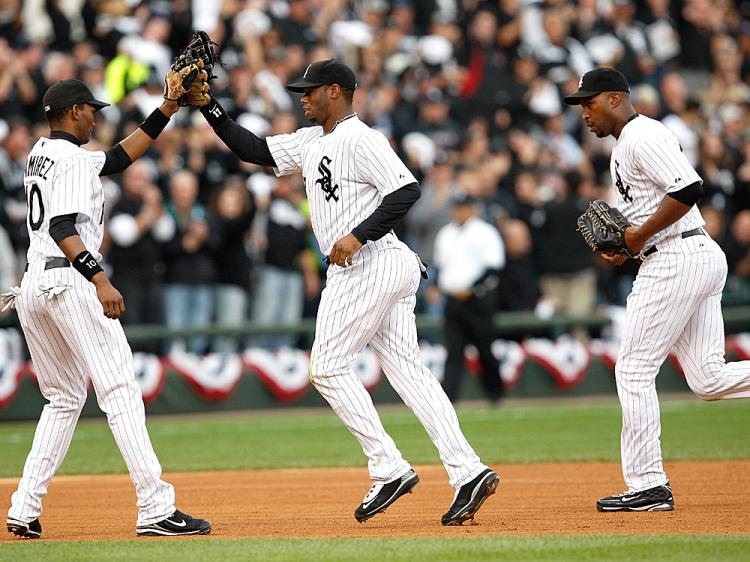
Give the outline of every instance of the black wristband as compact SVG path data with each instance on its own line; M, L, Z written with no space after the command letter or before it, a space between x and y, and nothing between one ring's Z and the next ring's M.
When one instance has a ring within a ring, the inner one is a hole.
M200 108L201 113L203 114L206 120L212 128L215 128L230 118L225 110L213 97L210 103Z
M359 242L363 245L368 241L366 233L362 230L365 230L360 225L356 227L351 231L351 234L355 236Z
M156 139L170 121L170 118L163 113L157 108L140 124L140 128L152 139Z
M76 256L72 263L73 267L89 281L99 272L103 271L101 266L88 250L84 250Z

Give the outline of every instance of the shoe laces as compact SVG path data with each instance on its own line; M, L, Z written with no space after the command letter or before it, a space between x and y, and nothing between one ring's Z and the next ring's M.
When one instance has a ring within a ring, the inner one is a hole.
M383 487L383 484L379 483L374 483L371 487L365 496L362 503L367 504L374 499Z

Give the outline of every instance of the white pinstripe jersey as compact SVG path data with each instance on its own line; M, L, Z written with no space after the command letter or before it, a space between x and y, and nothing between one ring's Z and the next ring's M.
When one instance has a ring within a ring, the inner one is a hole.
M384 135L361 122L356 116L344 119L328 134L324 134L321 126L302 128L291 134L275 135L266 138L270 152L276 164L275 173L280 176L302 171L310 208L312 227L323 254L329 254L334 243L347 234L375 211L385 196L408 184L416 182L415 178L395 153Z
M104 193L99 174L106 160L104 152L86 150L66 140L40 138L29 153L24 179L24 183L28 208L27 225L30 237L30 244L27 255L27 262L44 261L52 257L65 257L49 233L50 218L62 215L77 213L76 228L85 246L98 261L103 257L98 253L103 237L103 223Z
M640 226L655 213L664 197L669 193L678 191L702 179L687 160L674 133L659 121L641 115L626 123L613 149L610 164L611 177L616 190L616 206L633 225ZM697 206L693 206L681 219L658 233L646 243L646 249L660 240L705 225Z

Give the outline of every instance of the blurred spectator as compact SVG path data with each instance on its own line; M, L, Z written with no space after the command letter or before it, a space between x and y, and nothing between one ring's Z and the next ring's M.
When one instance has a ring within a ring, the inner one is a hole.
M18 280L16 274L16 259L10 239L4 229L0 225L0 293L6 292L11 286L17 285Z
M221 243L220 232L215 223L197 199L199 188L196 176L188 171L180 171L172 176L169 186L169 201L166 207L176 226L174 236L163 245L163 253L166 267L164 297L165 317L169 328L205 327L210 324L213 312L213 284L216 280L216 270L212 256ZM197 336L190 339L186 350L200 354L207 350L208 341L205 336ZM185 345L174 341L170 345L170 349Z
M255 207L241 177L234 176L229 178L225 184L216 194L212 211L216 217L221 239L221 250L214 254L217 276L215 319L218 326L236 326L248 321L248 295L250 287L251 261L246 247L248 234L255 212ZM238 350L238 337L222 336L214 339L213 351L227 354Z
M724 248L727 256L729 271L722 299L728 305L750 305L750 210L743 210L735 216L730 228Z
M726 229L727 227L725 214L721 211L709 205L702 205L700 208L705 224L703 228L711 238L718 242L723 248L725 245Z
M501 130L506 130L511 126L527 129L537 121L537 115L542 115L546 113L545 107L550 106L550 98L554 107L561 108L557 93L550 81L539 77L539 65L528 48L520 48L511 63L511 73L498 87L495 97L497 101L494 117L494 125ZM553 88L552 93L549 86Z
M699 161L699 149L700 115L698 102L693 98L689 98L686 85L683 79L678 73L670 72L663 77L660 85L664 114L661 120L677 137L688 161L692 166L697 166Z
M738 277L750 282L750 210L744 210L736 215L731 225L726 246L727 260L730 274Z
M536 281L537 276L532 259L532 241L528 226L523 221L516 219L506 219L501 222L500 230L505 250L506 258L505 266L501 271L499 277L499 294L498 311L534 311L540 296L540 291Z
M585 156L582 149L573 136L567 133L564 127L564 122L562 114L550 115L545 121L544 129L542 137L543 141L552 152L555 158L554 165L558 168L564 170L569 170L581 168L585 165Z
M483 8L478 10L471 16L466 39L466 50L460 62L468 69L460 87L459 95L463 103L464 111L468 117L491 114L495 109L497 104L495 95L507 76L507 58L497 43L498 23L496 14L492 10Z
M701 93L702 99L709 107L715 109L727 102L737 103L750 101L750 86L744 83L740 74L742 66L742 55L735 39L727 34L719 34L712 37L710 50L713 61L709 87Z
M0 203L3 207L0 216L6 216L5 227L15 248L20 252L24 252L28 245L28 234L26 226L26 198L23 180L27 157L31 147L31 136L28 125L23 118L15 117L6 122L0 120Z
M656 64L651 52L651 47L646 26L641 22L634 19L635 13L635 6L632 0L613 0L610 17L613 33L622 45L622 55L618 61L611 61L616 63L617 68L625 75L630 83L638 83L653 75L656 70Z
M455 167L445 152L439 152L425 179L420 185L421 195L405 217L406 233L405 239L412 249L417 252L430 271L427 281L420 284L417 296L420 310L434 316L442 316L442 300L434 285L435 269L433 262L434 241L439 230L451 221L452 205L452 196L457 189L455 178Z
M463 376L465 347L472 343L477 349L482 372L480 380L488 399L495 405L500 398L503 390L499 374L499 364L491 349L495 337L494 316L497 309L497 298L498 276L505 263L503 243L496 228L476 216L475 200L467 194L459 192L453 198L452 221L440 230L435 240L434 260L438 271L437 284L446 301L444 315L444 344L447 349L443 386L448 397L453 403L458 399L461 380Z
M544 221L540 228L540 237L544 242L540 244L539 263L541 275L540 284L543 296L553 302L557 311L578 317L588 316L593 311L596 297L596 274L594 268L594 256L576 229L577 218L587 208L589 200L581 197L577 191L582 178L573 172L565 177L555 173L544 175L542 189L552 189L553 199L544 205ZM584 337L583 332L577 336Z
M439 89L431 89L425 95L418 107L418 116L414 129L425 134L433 141L438 149L447 150L454 150L459 147L461 140L461 127L450 117L450 105L444 94Z
M631 89L631 97L635 110L640 114L656 119L660 118L661 110L661 105L658 91L648 83L643 83Z
M706 131L700 141L699 150L699 164L696 170L703 181L703 193L702 202L708 203L722 210L729 210L729 200L735 189L733 172L735 165L732 155L722 140L720 135L712 131Z
M746 137L740 148L739 160L736 172L735 187L736 187L733 202L733 209L737 211L745 209L750 209L750 137Z
M451 221L451 196L456 189L455 176L455 168L448 158L447 153L440 153L421 185L421 196L408 212L405 219L407 230L407 238L411 248L419 254L426 263L432 263L434 241L438 231Z
M263 218L265 222L264 258L254 296L252 319L258 326L283 325L295 325L302 319L303 301L306 290L305 283L314 283L319 277L312 262L313 258L307 247L308 220L301 208L304 197L303 189L298 177L286 176L277 179L270 204ZM296 339L292 334L254 338L254 344L269 347L292 346ZM308 287L307 292L317 292L319 287Z
M566 10L558 9L549 9L544 12L543 19L543 29L546 37L537 47L534 52L537 59L541 65L541 73L555 83L563 82L572 71L575 75L581 76L594 67L594 63L586 48L576 39L570 35L570 23Z
M30 73L30 65L34 62L27 57L19 56L8 44L4 38L0 38L0 117L7 119L12 116L22 116L26 107L38 99L39 93L37 86Z
M156 174L153 164L139 158L122 173L122 195L113 208L108 229L111 240L111 247L107 258L113 270L112 279L122 293L127 308L121 318L122 324L160 324L164 322L162 302L162 281L164 273L164 266L161 255L161 244L171 239L175 231L175 223L164 207L161 193L154 182Z
M658 65L664 65L674 62L679 56L681 52L680 39L676 22L673 17L669 0L647 0L649 12L643 20L646 25L646 34L654 62Z

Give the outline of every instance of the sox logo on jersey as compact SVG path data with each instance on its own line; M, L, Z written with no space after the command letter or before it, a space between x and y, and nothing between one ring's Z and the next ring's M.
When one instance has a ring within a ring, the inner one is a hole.
M318 171L321 175L315 182L326 195L326 201L329 201L332 197L335 201L339 200L338 195L335 194L339 187L338 185L332 185L332 179L331 172L327 165L331 163L331 159L324 155L318 166Z
M420 279L419 263L415 255L392 232L377 240L368 242L356 253L351 267L330 266L317 317L315 338L310 361L310 379L359 442L369 459L370 478L375 482L388 482L403 475L410 467L382 425L369 395L351 366L367 344L371 346L392 386L419 418L439 451L453 486L463 485L486 469L461 432L455 412L437 380L422 363L414 320L415 295ZM386 195L417 180L393 151L385 136L371 129L353 114L338 122L331 132L324 135L322 127L301 128L293 134L272 136L266 139L279 176L302 171L310 207L311 223L322 252L327 255L335 243L373 213Z
M616 176L615 186L625 202L631 202L634 200L630 194L631 187L629 185L625 185L623 182L619 172L619 162L614 161L615 167L615 178Z

